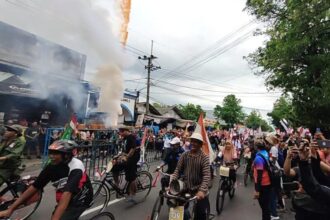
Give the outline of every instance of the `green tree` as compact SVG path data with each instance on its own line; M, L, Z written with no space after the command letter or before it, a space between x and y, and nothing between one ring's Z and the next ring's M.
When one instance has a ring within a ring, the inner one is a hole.
M240 105L241 101L240 99L236 98L236 96L232 94L227 96L226 96L223 101L223 106L217 105L214 109L214 115L218 120L221 119L223 120L231 127L236 123L242 122L244 120L244 116L245 116L242 110L242 106Z
M299 126L300 123L297 120L295 111L293 106L292 105L292 101L289 99L283 96L276 100L276 102L274 104L272 112L268 113L267 115L272 118L272 122L274 126L279 127L281 127L280 122L281 119L285 119L289 121L294 127Z
M254 53L249 55L248 60L252 66L256 67L256 74L260 74L266 77L266 84L269 89L280 88L284 93L288 93L292 95L292 104L296 111L298 119L305 125L311 127L319 126L329 130L330 126L330 61L330 57L329 53L330 47L330 1L314 0L247 0L246 7L250 14L255 15L258 20L266 23L266 28L262 33L268 36L268 40L263 47L258 48Z
M260 113L255 110L254 110L247 116L245 120L245 124L248 128L257 129L260 127L261 127L262 131L271 131L272 129L267 122L261 117Z
M201 107L200 105L196 105L189 103L185 105L181 105L181 104L177 106L178 108L184 116L184 118L188 120L192 120L197 121L199 117L201 112L203 112L205 116L205 113Z

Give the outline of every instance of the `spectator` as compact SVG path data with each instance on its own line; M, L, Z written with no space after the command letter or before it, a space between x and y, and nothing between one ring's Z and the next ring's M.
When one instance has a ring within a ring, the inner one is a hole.
M299 149L299 156L300 158L299 167L301 175L301 182L305 190L310 197L315 201L317 201L319 209L321 207L324 213L314 213L308 216L304 212L304 219L323 220L330 219L330 190L329 186L325 186L320 184L316 179L312 171L312 167L308 161L313 154L310 150L307 145L302 145Z
M6 126L5 125L6 129L2 142L0 144L0 176L3 178L0 178L0 187L3 183L5 179L6 180L9 179L11 175L15 174L18 168L21 164L21 155L23 151L25 142L20 137L22 134L22 130L20 126L18 125L12 125L10 126Z
M41 158L40 154L39 141L38 143L39 129L38 124L35 120L31 125L31 127L28 127L25 132L24 137L25 135L26 143L25 147L27 150L27 159L31 159L31 151L34 147L36 155L37 158Z

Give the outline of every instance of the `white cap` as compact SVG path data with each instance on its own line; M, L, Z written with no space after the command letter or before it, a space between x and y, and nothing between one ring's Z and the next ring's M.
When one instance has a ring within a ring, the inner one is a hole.
M194 139L198 140L202 142L204 142L203 139L202 135L198 133L194 132L196 133L193 133L190 138L190 139Z
M179 144L181 142L180 138L176 137L174 137L170 142L171 145Z

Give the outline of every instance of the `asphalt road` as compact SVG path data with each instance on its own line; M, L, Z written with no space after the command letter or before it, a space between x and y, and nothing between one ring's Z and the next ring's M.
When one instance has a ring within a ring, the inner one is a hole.
M213 186L210 191L209 199L211 204L211 213L217 216L213 219L228 219L233 220L252 219L254 220L261 219L261 211L257 201L252 199L253 191L253 185L251 181L246 188L242 182L242 171L238 169L237 177L238 183L235 195L233 199L231 199L227 196L225 200L224 209L220 216L217 215L215 206L216 200L216 193L219 179L215 178L213 182ZM153 187L146 201L135 205L125 202L124 199L116 199L112 194L111 205L105 210L112 212L116 219L117 220L124 220L128 219L141 220L148 220L150 217L154 203L158 195L160 184L158 181L157 187ZM34 220L43 220L50 219L51 214L55 206L55 192L51 185L48 185L45 189L43 199L38 209L31 218ZM289 211L279 216L284 220L294 219L294 215ZM161 219L167 220L168 216L166 211L167 209L163 207L162 211ZM39 172L35 167L33 170L29 170L25 173L31 174L35 174ZM84 219L97 213L93 212L83 218ZM153 164L150 170L153 170L157 164Z

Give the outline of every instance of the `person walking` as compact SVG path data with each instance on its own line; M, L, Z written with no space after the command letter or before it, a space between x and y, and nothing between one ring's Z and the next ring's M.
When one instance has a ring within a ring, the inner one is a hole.
M255 188L254 199L257 199L259 203L260 207L262 211L262 220L270 220L271 218L271 182L269 174L267 168L267 164L266 160L269 160L269 156L267 150L266 152L266 147L264 142L262 138L255 140L255 147L257 147L258 152L253 163L254 165L254 176Z

